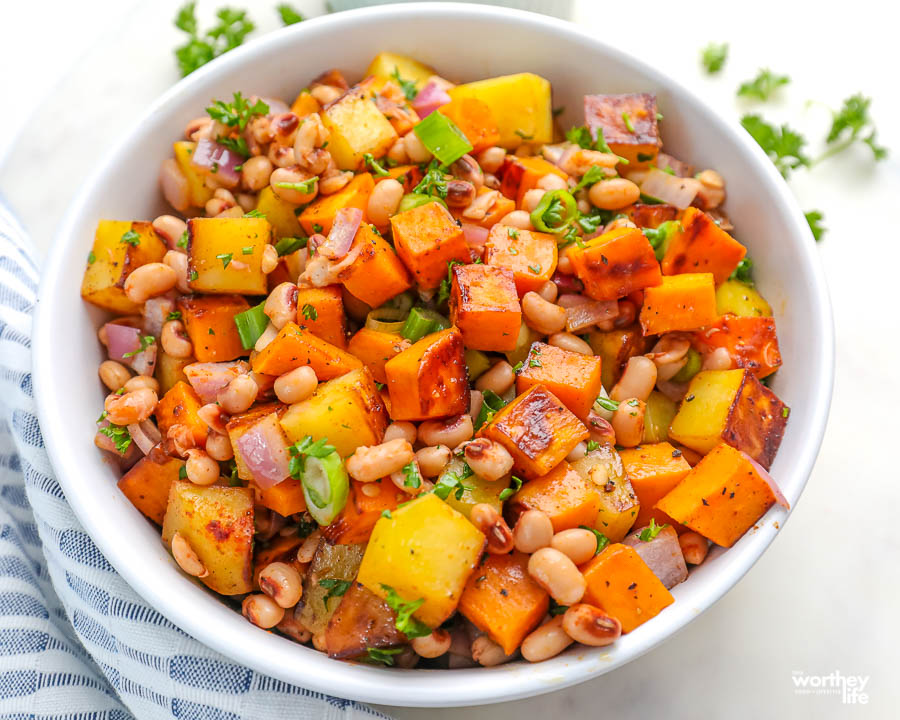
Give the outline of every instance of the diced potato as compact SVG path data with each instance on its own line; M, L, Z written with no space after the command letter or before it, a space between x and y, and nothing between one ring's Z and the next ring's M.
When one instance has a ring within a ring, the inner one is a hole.
M358 86L349 90L339 99L324 109L322 113L323 125L331 132L328 148L338 167L343 170L358 170L363 162L363 155L367 153L377 159L383 156L398 137L396 132L387 118Z
M354 176L352 180L338 192L328 195L320 196L303 210L299 217L300 224L309 236L317 232L328 236L338 210L345 208L356 208L362 210L364 222L369 197L374 187L374 181L371 173L361 173Z
M680 275L663 276L661 285L646 288L639 318L644 335L656 335L674 331L693 331L712 324L717 320L714 278L712 273L685 273Z
M785 405L746 368L722 371L703 371L695 375L668 432L671 439L702 454L706 454L722 441L745 452L767 469L771 465L782 439L787 420L788 411Z
M503 445L514 458L515 468L529 479L543 476L564 459L577 444L588 437L588 428L542 385L535 385L517 397L498 412L477 433Z
M633 526L640 528L647 526L652 518L658 525L673 524L679 532L685 529L667 515L654 507L659 499L671 491L692 469L681 452L667 442L663 442L624 449L619 453L628 478L641 506Z
M654 162L662 144L658 127L656 95L647 93L631 93L614 95L585 95L584 100L585 123L596 139L598 130L602 130L606 141L612 152L629 161L628 170L642 169Z
M252 554L254 527L253 499L251 490L243 487L199 486L187 481L178 480L172 483L162 531L162 539L169 547L176 531L187 541L210 574L199 579L211 589L222 595L237 595L252 591Z
M601 370L601 358L573 352L540 342L534 342L528 357L517 373L516 384L516 393L521 393L535 385L542 384L552 393L574 414L581 420L586 421L589 412L602 389Z
M161 261L167 250L165 243L156 233L149 222L140 222L101 220L98 224L92 248L89 254L81 288L81 298L94 305L118 314L135 314L140 312L140 306L127 298L124 291L125 280L132 271L144 264ZM138 237L127 241L122 238L129 232L136 233Z
M366 654L368 648L385 648L394 647L406 643L406 638L396 627L396 615L386 602L358 582L353 582L341 599L340 603L328 622L325 632L325 645L329 657L340 659L354 658Z
M261 268L263 250L271 238L271 227L265 218L215 218L193 218L188 221L188 269L190 278L189 285L193 291L205 293L264 295L266 291L266 277Z
M727 350L733 366L740 368L748 368L760 379L772 374L781 366L782 362L774 318L768 317L741 317L727 315L721 317L709 327L694 333L694 345L702 352L711 352L721 347Z
M648 398L646 402L644 431L642 439L643 443L656 443L665 442L668 438L668 429L677 411L677 404L672 400L655 389Z
M640 327L635 325L624 328L618 328L608 332L596 331L589 333L588 340L595 354L602 359L602 382L604 387L611 390L621 375L627 362L631 357L642 354L647 350L647 342L642 333Z
M284 237L301 237L305 235L298 219L299 207L287 202L274 193L271 186L267 185L259 192L256 210L264 215L270 226L273 239L277 241Z
M350 252L359 251L356 261L341 271L337 279L352 296L372 307L378 307L411 287L412 283L406 267L400 259L392 246L368 224L362 224L355 237Z
M550 518L555 533L584 525L594 527L600 508L600 488L572 468L564 459L547 474L526 483L509 501L510 510L515 517L527 510L540 510Z
M626 474L620 457L615 450L607 446L603 446L571 464L572 468L592 483L597 488L600 501L600 508L593 526L604 534L612 542L620 542L625 536L634 524L640 509L640 502Z
M677 228L670 236L661 265L663 274L672 275L687 272L712 272L717 285L725 282L746 254L746 248L719 227L709 215L694 207L688 207L684 212Z
M666 525L652 538L645 540L641 540L641 535L646 528L639 525L636 530L624 539L623 544L632 547L668 590L687 579L688 572L676 531L672 526Z
M659 285L662 280L658 261L648 239L638 228L620 227L593 238L569 250L568 254L577 277L584 283L586 295L596 300L614 300L625 296L634 291Z
M192 157L196 148L196 143L188 141L178 141L173 144L174 156L179 168L187 179L191 206L201 208L213 197L214 190L205 185L204 177L192 162Z
M160 454L153 453L140 459L118 482L118 486L121 491L141 513L158 525L162 525L166 511L171 484L179 478L179 474L184 466L184 461L178 458L173 458Z
M160 348L158 348L156 367L154 373L157 380L160 386L159 394L164 396L177 382L187 382L187 378L184 372L184 367L197 361L194 357L182 358L175 358L167 354Z
M301 327L331 344L345 350L347 346L346 331L346 317L343 304L341 288L338 284L333 286L302 288L298 289L297 302L297 324Z
M340 604L340 596L333 594L325 600L332 588L319 584L324 580L331 580L351 582L355 579L366 548L361 544L352 544L334 545L323 538L320 542L304 577L299 622L313 633L318 633L324 631L332 615Z
M556 269L558 260L557 239L551 234L513 228L503 225L495 225L490 231L484 250L484 263L512 271L519 297L530 291L537 291L540 286L551 279Z
M170 428L176 425L183 425L190 429L195 442L198 446L203 447L208 435L208 426L200 417L198 411L203 404L192 386L183 381L179 381L168 390L160 399L155 412L157 423L161 434L165 438Z
M756 289L737 280L727 280L717 288L716 293L717 312L721 315L729 313L737 316L744 317L772 316L772 310L769 304Z
M557 166L538 156L520 157L508 154L501 169L501 181L500 190L503 195L515 201L516 207L521 208L524 196L528 191L536 188L539 180L548 174L557 176L564 180L568 180L568 175Z
M522 319L522 314L513 274L510 270L483 264L454 266L449 303L451 322L459 328L466 347L479 350L505 352L515 348Z
M364 368L360 368L340 377L320 384L312 396L291 406L281 420L282 427L291 442L299 442L309 434L315 440L326 438L342 457L350 456L359 446L380 444L388 422L387 413L370 373Z
M474 98L482 101L489 107L497 124L500 137L499 144L509 149L514 149L524 142L539 144L552 142L553 134L551 91L550 82L539 76L529 72L475 81L457 86L448 91L452 100L460 100L464 98Z
M438 287L447 274L447 263L453 260L467 264L471 258L462 229L444 206L436 202L430 202L391 216L392 235L397 254L422 288L428 289Z
M433 494L425 494L393 512L391 517L381 517L376 524L359 570L358 581L381 598L388 596L385 586L393 588L406 602L425 601L413 615L430 627L437 627L455 611L467 579L476 567L484 546L485 536L463 516Z
M249 303L240 295L197 296L179 296L177 303L188 335L193 345L195 358L199 362L226 362L248 355L249 351L244 349L234 321L234 316L250 309Z
M279 376L299 367L308 366L314 370L319 380L327 380L342 376L354 369L362 367L362 362L345 351L292 322L287 322L273 340L252 358L251 364L254 372L272 376Z
M417 88L421 89L427 81L435 72L432 68L414 59L397 53L387 52L380 52L373 60L366 71L365 75L385 80L396 79L397 74L401 79L414 82Z
M375 524L385 510L392 511L401 503L408 499L408 495L402 490L396 487L387 477L371 483L363 483L353 480L350 484L350 493L344 508L334 520L323 529L323 536L331 542L337 544L345 544L364 543L368 541ZM376 494L369 494L376 490Z
M465 488L458 499L456 490L452 491L445 500L450 506L468 518L474 505L482 503L490 505L500 513L502 509L502 502L499 497L509 483L502 480L489 482L477 475L471 475L462 479L462 484ZM465 462L460 456L454 456L441 472L439 479L448 474L452 474L459 478L463 478Z

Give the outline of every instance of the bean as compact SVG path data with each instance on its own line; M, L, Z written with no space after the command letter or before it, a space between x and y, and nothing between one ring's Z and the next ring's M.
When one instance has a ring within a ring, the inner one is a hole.
M702 370L724 370L731 369L732 365L732 360L727 348L720 347L703 356Z
M297 320L297 300L299 293L298 286L291 282L283 282L272 289L264 304L263 311L269 319L276 330L283 328L286 324Z
M346 461L346 469L350 476L361 482L372 482L399 470L414 460L413 448L408 441L402 438L395 439L373 446L360 446Z
M580 601L587 586L584 577L572 561L560 551L550 547L543 547L535 552L529 559L528 566L528 571L532 578L548 592L555 601L562 605L571 605Z
M325 634L325 630L312 634L312 643L314 648L320 652L327 652L327 646Z
M324 174L319 182L319 192L323 195L331 195L341 190L353 179L354 173L350 171L334 171L336 172Z
M476 160L471 155L465 154L451 165L451 173L457 178L465 181L471 184L477 191L484 185L484 173Z
M471 649L472 659L484 667L491 667L499 665L509 661L513 657L505 654L501 646L493 641L486 635L480 635L471 643Z
M471 418L476 419L480 413L481 408L483 407L484 399L483 393L479 390L471 390L470 395L469 414Z
M175 271L167 265L161 262L152 262L138 267L129 274L125 280L124 291L129 300L138 304L143 304L147 299L161 295L169 291L175 286L177 279Z
M206 116L196 118L189 122L185 128L185 135L186 139L195 142L201 139L205 139L210 137L210 131L214 123L210 117Z
M563 630L574 640L584 645L596 647L605 646L611 644L621 636L622 628L620 621L608 615L599 608L588 604L576 604L569 607L564 614L562 624Z
M527 510L519 516L514 529L514 540L516 549L527 554L531 554L542 548L550 546L553 535L553 525L548 515L541 510Z
M210 403L200 407L197 412L198 416L210 429L219 434L227 434L226 423L227 417L221 407L214 403Z
M404 136L404 142L405 150L410 161L414 163L426 163L431 159L432 155L431 151L424 145L415 132L411 131Z
M218 463L209 456L205 451L197 449L190 449L186 451L187 459L185 466L186 475L188 480L196 485L205 486L211 485L217 481L220 475L220 469Z
M538 205L547 191L539 188L533 188L525 193L522 199L521 205L521 209L530 214Z
M182 321L178 320L170 320L165 322L162 328L160 339L163 351L172 358L181 359L190 358L193 354L193 346L187 335Z
M404 188L402 184L393 178L387 178L377 182L368 199L366 218L374 225L383 227L387 225L391 216L396 213L404 193Z
M98 372L100 379L107 388L113 391L116 391L123 387L128 380L132 377L130 372L125 366L118 362L111 360L106 360L100 364Z
M484 177L484 186L490 189L499 191L501 184L499 179L496 175L489 173L485 172Z
M167 245L170 250L176 250L178 241L187 230L187 226L185 222L179 218L171 215L161 215L152 221L152 225L155 232L165 240Z
M637 201L640 197L640 187L629 180L622 178L614 178L599 181L590 187L589 194L590 202L597 208L605 210L617 210L625 207Z
M217 394L217 401L224 410L230 414L234 415L245 411L251 407L255 401L258 394L259 388L255 381L247 375L238 375L222 390Z
M409 159L403 138L400 138L395 141L389 149L386 156L388 159L399 165L407 164Z
M539 333L548 335L560 332L565 328L567 315L565 309L546 300L535 292L529 291L523 297L521 303L523 314L527 325Z
M702 564L708 554L709 546L708 540L698 533L692 531L688 531L678 536L678 539L685 562L694 565Z
M637 313L637 309L634 303L628 300L620 300L618 303L618 314L613 322L615 328L620 328L629 326L634 323Z
M430 446L443 445L454 448L472 437L474 433L474 428L471 416L467 414L463 414L443 420L434 420L422 422L418 429L418 440L424 444Z
M529 230L532 228L529 212L528 213L523 210L515 210L502 217L497 224L504 226L509 226L520 229Z
M266 187L269 183L270 177L274 169L272 162L265 156L260 155L249 158L242 163L241 178L241 184L245 189L256 192Z
M593 356L593 351L590 345L585 341L579 337L569 332L560 332L549 335L548 344L571 352L589 356Z
M557 265L557 269L561 274L570 275L574 274L574 268L568 253L564 251L559 256Z
M318 382L315 372L311 367L303 365L280 376L274 381L274 391L280 402L287 404L291 404L299 402L311 396L316 389Z
M566 457L567 462L573 462L584 457L586 454L586 443L583 441L577 444L569 453Z
M315 176L298 169L280 168L273 171L270 177L270 186L272 190L278 197L286 202L298 205L309 203L318 195L318 181L311 182L309 193L288 187L278 187L282 183L300 183L308 181Z
M635 447L640 444L643 434L646 405L642 400L631 398L620 402L618 409L614 412L611 424L615 432L616 443L625 447Z
M552 303L557 301L558 293L558 287L553 281L547 281L538 288L537 293L544 299Z
M293 147L296 158L304 157L313 152L316 148L320 148L325 142L329 140L330 134L321 121L320 117L316 112L304 118L300 124L295 137Z
M538 178L536 185L537 187L546 191L555 190L564 190L568 187L565 179L554 173L548 173Z
M359 489L362 494L368 497L378 497L381 493L380 482L374 482L372 483L365 483L360 486Z
M297 554L297 561L302 564L307 564L311 562L314 556L322 536L321 530L315 530L306 538L298 549Z
M259 627L265 629L271 628L279 624L282 620L284 616L284 608L275 603L271 598L264 594L250 594L243 599L242 606L242 613L250 622Z
M110 423L121 426L142 422L150 417L156 408L158 401L157 393L149 388L143 388L120 395L112 394L107 397L104 404L104 408L107 413L107 417Z
M159 392L159 383L155 378L144 375L137 375L128 380L123 387L126 392L132 392L136 390L147 388L152 390L158 394Z
M261 590L275 601L281 608L291 608L297 605L302 595L302 582L299 572L292 566L283 562L272 562L261 571L259 577L259 585Z
M436 658L441 656L448 652L451 644L451 637L448 631L441 629L435 629L431 634L424 636L411 639L411 646L417 655L424 658Z
M397 421L390 424L385 431L381 442L386 442L395 439L400 438L404 439L412 445L416 440L417 432L416 427L413 423L404 421Z
M470 510L470 521L487 537L487 552L491 554L505 554L511 551L515 545L512 532L503 518L492 505L485 503L477 503Z
M233 458L234 454L232 445L228 435L213 433L209 433L205 445L206 452L212 459L220 462L224 462Z
M204 211L208 217L216 217L235 207L235 203L230 203L218 197L213 197L204 204Z
M187 178L173 158L168 158L162 164L159 176L160 185L166 201L176 210L180 212L187 210L190 205L190 189Z
M478 378L475 384L476 389L480 391L490 390L494 392L498 395L503 395L511 389L515 383L516 376L512 366L506 360L500 360Z
M486 149L477 154L477 159L479 164L485 173L496 174L503 164L505 160L507 153L504 148L494 146Z
M424 477L429 478L437 477L450 460L452 454L450 448L444 445L439 445L420 448L416 453L416 459L418 463L420 471Z
M634 356L629 359L619 380L610 392L610 398L618 402L630 398L635 398L645 401L650 395L657 381L657 368L653 361L644 356Z
M187 539L180 533L176 531L171 538L171 548L175 561L184 572L190 576L202 578L209 575L208 569L204 565L197 554L193 549Z
M562 624L563 616L555 616L528 635L524 640L521 646L521 651L523 658L530 662L540 662L556 656L572 644L573 640L564 630Z
M572 528L561 531L553 536L550 542L550 546L564 554L576 565L581 565L593 557L597 548L597 536L589 530L581 528Z
M485 438L477 438L465 444L464 454L467 462L474 473L483 479L490 482L498 480L506 475L513 469L513 459L509 452L500 444Z
M708 169L699 173L695 178L700 181L701 186L698 192L698 199L702 202L704 209L708 210L716 208L724 202L725 196L725 181L718 172Z
M273 272L278 265L279 259L278 253L275 247L270 244L266 244L263 249L263 251L260 266L262 272L267 275Z
M176 282L175 286L178 291L183 294L187 294L191 292L188 268L189 263L188 258L184 251L180 250L168 250L162 261L176 273Z
M310 88L310 94L323 106L335 101L343 94L342 90L334 86L321 84Z
M633 221L626 217L617 217L603 228L605 233L615 229L624 228L637 228L636 224Z

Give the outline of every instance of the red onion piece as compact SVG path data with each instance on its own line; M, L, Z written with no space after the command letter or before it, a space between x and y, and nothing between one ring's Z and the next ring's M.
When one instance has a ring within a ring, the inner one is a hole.
M653 167L647 174L640 187L642 193L674 206L680 209L686 209L694 199L700 188L700 182L693 178L683 178L672 175Z
M672 169L676 176L681 177L694 177L694 167L666 153L658 152L655 165L661 170L668 168Z
M631 546L659 579L668 590L687 579L688 573L676 532L671 526L667 525L651 540L645 542L640 539L640 533L644 528L631 533L623 540L623 544Z
M141 346L140 338L143 334L140 328L113 323L107 323L106 328L108 355L110 359L129 366L138 374L152 376L155 368L157 352L157 346L155 342L142 351L137 352Z
M483 258L484 248L489 234L489 230L478 225L467 223L462 223L462 227L465 241L469 249L473 259L479 259Z
M561 294L567 293L576 294L581 293L583 289L583 284L576 276L563 273L556 271L550 280L557 285L558 292Z
M206 174L214 174L218 182L225 187L235 187L240 180L240 172L234 168L245 161L242 156L220 144L208 139L201 139L197 144L191 160L191 164Z
M271 414L259 421L237 439L236 444L241 457L253 476L255 483L262 489L268 489L288 478L290 474L290 457L287 444L275 414Z
M162 327L165 322L167 317L175 308L175 303L173 298L165 296L159 296L147 299L143 308L143 329L144 333L158 338L161 334Z
M160 432L156 426L150 420L145 420L140 423L127 425L127 428L135 444L145 456L161 441L162 437Z
M612 319L618 316L618 301L591 301L572 306L566 309L567 320L566 325L568 332L575 333L603 321Z
M786 509L790 509L790 505L767 470L762 467L758 462L745 453L742 453L752 465L761 478L768 484L775 498L777 503Z
M153 377L157 358L158 345L155 341L153 344L149 345L146 349L130 358L132 369L139 375Z
M204 404L216 402L217 395L223 389L237 376L249 372L249 365L243 361L235 361L231 362L211 363L193 363L184 367L184 372L189 382Z
M130 442L123 456L115 448L114 441L110 438L108 442L104 442L105 447L100 448L105 450L114 456L122 471L127 471L139 461L144 456L140 449L135 442ZM108 427L111 423L105 419L98 423L98 430Z
M412 101L411 105L422 120L440 107L449 103L451 99L449 95L444 88L443 83L434 78L430 78Z
M269 116L290 112L290 107L282 100L278 98L264 96L257 99L260 99L269 106ZM255 100L251 98L251 104L255 104Z
M363 213L359 208L347 207L341 209L337 212L331 229L325 242L317 248L317 252L332 260L340 260L348 253L362 221Z

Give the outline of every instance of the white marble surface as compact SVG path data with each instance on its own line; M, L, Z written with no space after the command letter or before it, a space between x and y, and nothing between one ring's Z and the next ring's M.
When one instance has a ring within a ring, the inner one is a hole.
M764 65L794 78L777 103L759 107L766 117L781 119L817 139L828 129L828 111L811 99L837 106L843 97L858 91L874 97L873 109L882 142L893 150L890 160L875 166L864 147L853 149L791 180L802 207L823 209L830 232L820 249L831 286L838 340L836 385L829 430L814 474L790 522L753 570L720 602L676 637L627 667L570 690L498 706L449 710L387 709L398 718L444 720L467 718L574 717L897 718L900 696L894 672L898 665L900 567L896 526L900 494L900 472L892 453L898 424L892 403L900 393L896 364L899 326L895 289L900 261L900 242L893 216L900 194L900 110L896 74L900 61L894 22L878 1L859 0L853 6L761 0L751 5L715 2L679 3L650 0L628 7L576 0L575 18L607 41L658 64L733 117L752 107L735 102L734 88ZM156 96L178 79L170 51L179 38L171 23L177 1L83 0L78 3L3 3L0 43L0 94L6 99L0 117L0 190L30 230L41 253L52 251L54 229L65 206L106 144L116 139ZM867 705L843 705L838 697L797 695L791 672L869 676ZM731 58L723 74L711 80L700 73L696 54L710 40L731 42ZM278 26L273 0L241 0L263 31ZM293 4L307 11L321 10L323 3L313 0ZM155 172L158 159L150 158L135 172ZM219 3L206 1L200 10L209 16Z

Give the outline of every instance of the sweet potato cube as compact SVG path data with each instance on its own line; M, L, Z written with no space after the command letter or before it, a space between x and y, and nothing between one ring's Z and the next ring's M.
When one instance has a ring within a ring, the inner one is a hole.
M722 441L743 451L767 469L770 467L782 439L789 412L783 402L748 369L737 369L722 371L703 371L694 376L669 430L669 438L702 454L706 454Z
M634 525L637 516L640 509L640 502L627 476L620 457L614 449L608 446L602 446L572 463L572 468L586 479L599 491L599 510L592 526L599 530L612 542L620 542Z
M436 202L430 202L415 208L393 215L391 221L394 244L397 254L423 289L437 288L447 272L447 263L454 260L467 264L471 259L462 229L444 206Z
M680 211L675 206L667 204L653 204L637 203L621 211L640 228L657 228L664 222L676 220Z
M712 273L686 273L681 275L663 276L661 285L645 289L644 301L639 318L644 335L656 335L673 331L693 331L713 324L718 318L716 306L714 278Z
M501 646L507 655L512 654L520 645L523 639L541 622L549 607L549 596L527 572L528 555L518 551L505 555L487 555L485 560L469 578L459 604L459 611L480 630Z
M162 525L166 510L170 488L173 482L179 479L179 474L184 466L183 460L166 456L162 453L153 453L140 459L118 482L118 486L121 491L141 513L158 525Z
M610 545L582 568L587 585L583 601L599 607L620 621L624 633L630 632L655 616L666 607L674 602L674 598L633 548L618 543Z
M388 361L384 367L391 401L390 415L393 420L423 420L461 414L469 407L469 391L462 336L458 329L451 328L426 336Z
M499 129L490 107L483 101L473 97L462 97L442 106L437 110L452 121L466 137L473 148L473 153L479 152L497 144L500 139Z
M253 488L256 493L257 504L272 510L281 515L287 517L296 513L304 512L307 508L302 482L296 478L290 477L275 485L265 489L261 488L254 484Z
M219 362L230 361L246 355L248 351L244 349L234 321L234 316L251 309L246 300L240 295L221 295L217 296L184 296L177 299L177 307L182 313L182 318L188 335L193 345L195 358L199 362Z
M378 331L363 327L356 334L351 337L347 348L350 353L361 360L371 373L376 382L387 383L385 366L388 361L410 346L410 342L398 335Z
M687 474L691 468L682 453L666 442L643 445L634 448L626 448L619 452L627 476L640 503L640 508L634 523L635 527L641 528L649 524L650 520L654 519L658 525L671 524L679 531L684 530L673 519L654 507L659 499L675 487Z
M516 391L520 394L529 388L539 384L543 385L552 393L574 414L580 419L585 421L594 402L602 389L601 358L573 352L540 342L534 342L531 347L529 354L517 374L516 383Z
M771 486L758 472L745 454L723 443L717 446L705 456L675 488L658 501L659 508L677 520L722 547L730 547L749 529L755 524L777 500Z
M414 187L421 181L423 175L419 165L400 165L390 168L386 168L388 175L376 177L374 179L376 185L383 180L388 179L394 179L401 183L404 188L404 192L408 193L412 192ZM378 230L386 230L389 226L389 220L385 227Z
M706 351L712 351L718 348L726 348L734 366L751 370L760 380L774 372L783 364L777 337L774 318L761 316L757 317L725 315L708 327L695 333L694 342L697 347Z
M596 140L598 131L602 130L604 137L612 152L629 161L628 169L640 169L654 162L662 144L658 127L656 95L645 93L628 93L630 94L586 95L584 101L585 122L592 135Z
M554 236L546 233L518 229L502 225L496 225L491 228L484 250L484 262L489 265L512 270L519 297L530 291L535 291L552 277L556 269L558 258L557 240Z
M320 104L310 92L308 88L304 88L297 96L291 106L291 112L302 119L314 113L318 113L321 108Z
M647 342L643 335L639 326L635 325L624 328L617 328L611 331L597 331L589 333L588 340L596 356L600 357L602 361L602 382L604 387L611 389L618 380L628 360L633 356L643 354L647 349Z
M384 155L397 138L397 134L390 122L359 86L349 90L337 100L326 107L321 114L323 124L330 132L330 136L328 149L340 170L357 170L363 164L363 154L370 154L377 159Z
M156 420L161 433L164 439L170 428L177 424L186 426L190 429L195 442L198 446L203 447L208 435L208 426L200 417L198 411L203 404L193 387L184 381L179 381L161 397L155 411Z
M639 229L622 227L605 233L569 250L568 254L577 277L585 284L585 294L596 300L614 300L625 296L637 290L659 285L662 279L658 263L649 241Z
M201 208L213 197L214 190L206 186L204 176L192 162L192 158L197 144L190 141L178 141L173 144L173 152L175 161L187 180L188 186L189 206ZM179 207L175 210L184 211L185 207Z
M337 213L340 209L351 207L361 209L365 214L369 196L375 184L370 173L360 173L354 177L343 189L330 195L320 196L306 207L300 214L299 219L301 225L307 234L321 233L327 236L330 231Z
M189 286L194 292L223 294L264 295L267 289L266 276L262 269L263 250L271 241L271 226L265 218L193 218L188 221L188 258Z
M127 298L124 291L125 280L134 269L148 263L161 261L167 250L166 245L153 229L149 222L140 222L101 220L98 224L92 248L89 254L81 288L81 298L94 305L118 314L135 314L140 312L140 306Z
M302 328L331 344L345 350L347 346L346 331L346 319L340 286L328 286L320 288L300 288L297 297L297 324Z
M407 642L406 636L396 628L396 615L386 602L358 582L353 582L347 591L341 598L340 603L329 621L325 631L325 645L329 657L337 659L346 659L365 655L368 648L386 648L398 646Z
M524 196L528 191L537 187L538 180L545 175L553 174L567 181L568 175L557 166L538 156L520 157L508 154L500 171L501 179L500 191L506 197L515 201L516 207L521 207Z
M405 266L388 242L374 231L370 225L362 223L355 237L351 252L359 247L358 259L339 273L338 279L350 294L372 307L377 307L411 287L412 282Z
M381 598L388 596L385 587L393 588L406 602L425 601L412 615L432 628L437 627L455 611L469 575L475 570L484 546L485 536L462 515L430 492L420 496L392 513L391 517L381 517L375 525L358 573L358 581Z
M256 210L264 215L270 226L273 240L277 241L285 237L302 237L304 233L298 219L298 206L287 202L274 193L272 186L268 185L259 191ZM238 259L244 258L234 256Z
M309 331L289 321L271 342L253 358L251 364L254 371L266 375L279 376L305 364L313 368L319 381L338 377L362 366L362 362L340 348L327 342Z
M669 241L661 264L662 272L668 276L683 273L712 272L717 286L728 279L746 253L746 248L718 226L708 214L694 207L688 207L683 214L678 227L669 237Z
M449 303L451 322L460 329L465 347L479 350L504 352L515 349L521 321L521 309L512 271L484 264L454 266Z
M221 595L239 595L252 591L252 553L254 529L254 515L252 493L248 487L199 486L187 481L176 480L172 483L161 538L170 548L172 538L176 532L185 538L208 571L208 575L199 580Z
M367 483L351 482L350 494L346 504L341 512L323 531L323 536L329 541L336 544L351 544L368 542L372 530L384 511L392 511L401 503L408 499L407 495L387 479ZM369 493L374 489L378 491L375 495L370 495L362 491L364 485Z
M600 488L573 469L564 459L547 474L529 481L509 500L510 510L515 517L527 510L539 510L547 514L551 521L555 533L585 525L593 528L600 508Z
M588 430L578 418L573 414L544 385L535 385L521 394L494 415L492 419L479 430L478 435L486 437L504 446L514 458L516 469L530 479L543 476L564 459L577 444L588 437Z
M291 443L299 442L308 435L315 440L326 438L343 457L350 456L359 446L380 444L388 421L388 416L370 373L364 368L359 368L343 376L320 384L312 396L291 406L281 419L281 425Z

